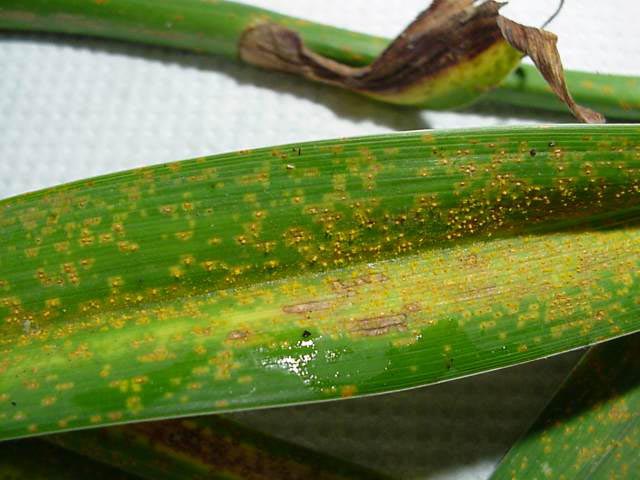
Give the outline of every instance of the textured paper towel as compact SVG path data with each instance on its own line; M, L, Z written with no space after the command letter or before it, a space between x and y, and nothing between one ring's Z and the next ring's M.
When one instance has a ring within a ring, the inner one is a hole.
M438 128L534 122L537 118L509 118L480 114L410 112L368 102L352 95L276 73L267 73L221 59L113 42L46 35L0 34L0 198L81 178L139 166L231 150L330 137L434 127ZM486 478L496 460L534 417L574 360L575 355L439 386L377 398L236 415L242 420L270 432L411 478ZM560 35L560 48L568 67L640 75L640 46L636 26L628 20L640 18L640 1L569 1L551 29ZM384 0L326 0L320 1L254 0L250 3L318 21L390 37L402 29L428 2L413 0L392 3ZM556 1L526 2L514 0L504 12L520 21L538 25L555 9Z

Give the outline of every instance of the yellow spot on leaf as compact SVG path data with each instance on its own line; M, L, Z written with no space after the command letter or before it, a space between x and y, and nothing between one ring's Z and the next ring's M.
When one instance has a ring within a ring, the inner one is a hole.
M357 392L358 390L356 385L347 385L342 387L341 386L340 393L342 398L348 398L354 396Z
M47 407L53 405L56 401L57 400L55 396L46 396L48 397L44 397L41 401L41 405Z

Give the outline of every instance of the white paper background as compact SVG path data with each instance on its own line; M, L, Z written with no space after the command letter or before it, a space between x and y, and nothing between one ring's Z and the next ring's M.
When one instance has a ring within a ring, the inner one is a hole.
M413 112L370 103L352 95L276 73L267 73L221 59L112 42L45 35L0 34L0 198L76 179L144 165L245 148L323 138L412 129L491 125L540 121L535 116L510 118L477 114ZM573 361L574 355L440 386L385 397L238 415L241 420L282 436L409 478L486 478L497 459L533 419ZM640 74L640 44L636 20L640 17L640 2L620 0L570 0L550 29L560 36L559 46L567 67L615 73ZM382 0L253 0L247 2L306 18L379 35L394 36L429 2L417 0L393 2ZM557 2L514 0L503 12L519 21L539 26L555 8Z

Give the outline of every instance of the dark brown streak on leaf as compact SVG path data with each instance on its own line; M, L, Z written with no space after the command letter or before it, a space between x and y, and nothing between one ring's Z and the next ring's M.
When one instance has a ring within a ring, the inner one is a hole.
M472 59L503 39L496 22L500 5L492 0L475 7L473 0L437 0L425 11L369 66L358 68L343 64L317 54L307 48L296 32L275 23L261 23L247 30L240 42L240 56L245 62L265 68L297 74L313 80L340 86L357 92L398 92L436 75L441 71Z
M439 1L435 2L412 23L382 54L374 63L349 81L348 86L355 90L378 91L399 91L428 77L435 77L438 73L456 65L471 60L490 47L502 40L501 31L496 27L499 5L491 0L474 8L472 0Z
M250 333L244 330L233 330L227 335L226 340L232 342L239 341L243 341L247 339Z
M388 277L381 273L377 273L373 274L365 275L354 278L343 280L336 280L332 282L332 288L336 293L349 296L354 295L359 287L376 284L382 284L388 281Z
M196 465L201 464L203 471L203 478L217 477L217 475L246 479L256 479L279 478L286 472L288 478L315 478L312 468L285 457L279 457L260 450L228 434L219 434L214 430L189 426L189 422L171 421L163 422L148 422L119 428L124 432L139 432L142 437L150 439L155 448L175 452L177 465L182 461L192 462Z
M407 314L402 313L400 314L385 315L381 316L359 319L354 321L352 326L349 330L352 334L360 336L379 336L388 334L394 331L405 331L408 329L407 320Z
M602 123L605 119L597 113L576 104L568 91L559 54L556 48L557 37L550 32L520 25L499 15L500 3L490 0L478 4L473 0L434 0L430 7L419 15L372 64L365 67L353 67L320 55L307 48L297 32L276 23L260 23L249 28L244 33L239 44L239 55L243 61L263 68L296 74L312 80L337 86L365 94L392 96L429 82L450 69L470 61L497 44L507 41L511 46L531 57L553 90L579 120L589 123Z
M554 92L569 108L576 118L585 123L604 123L605 119L601 114L579 105L574 100L569 91L565 80L564 71L559 53L557 49L557 36L550 32L536 28L523 26L504 17L498 17L498 24L505 38L512 46L530 57Z
M311 301L294 305L284 306L283 308L283 312L289 314L302 314L325 310L330 309L333 304L329 301L318 300L320 301Z

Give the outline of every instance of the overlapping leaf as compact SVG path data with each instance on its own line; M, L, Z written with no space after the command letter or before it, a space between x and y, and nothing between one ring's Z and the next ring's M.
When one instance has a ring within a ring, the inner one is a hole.
M640 443L640 357L637 352L640 345L640 336L633 335L592 348L584 357L558 393L527 434L513 447L492 476L493 480L520 478L622 479L636 477L640 471L640 458L638 454Z

